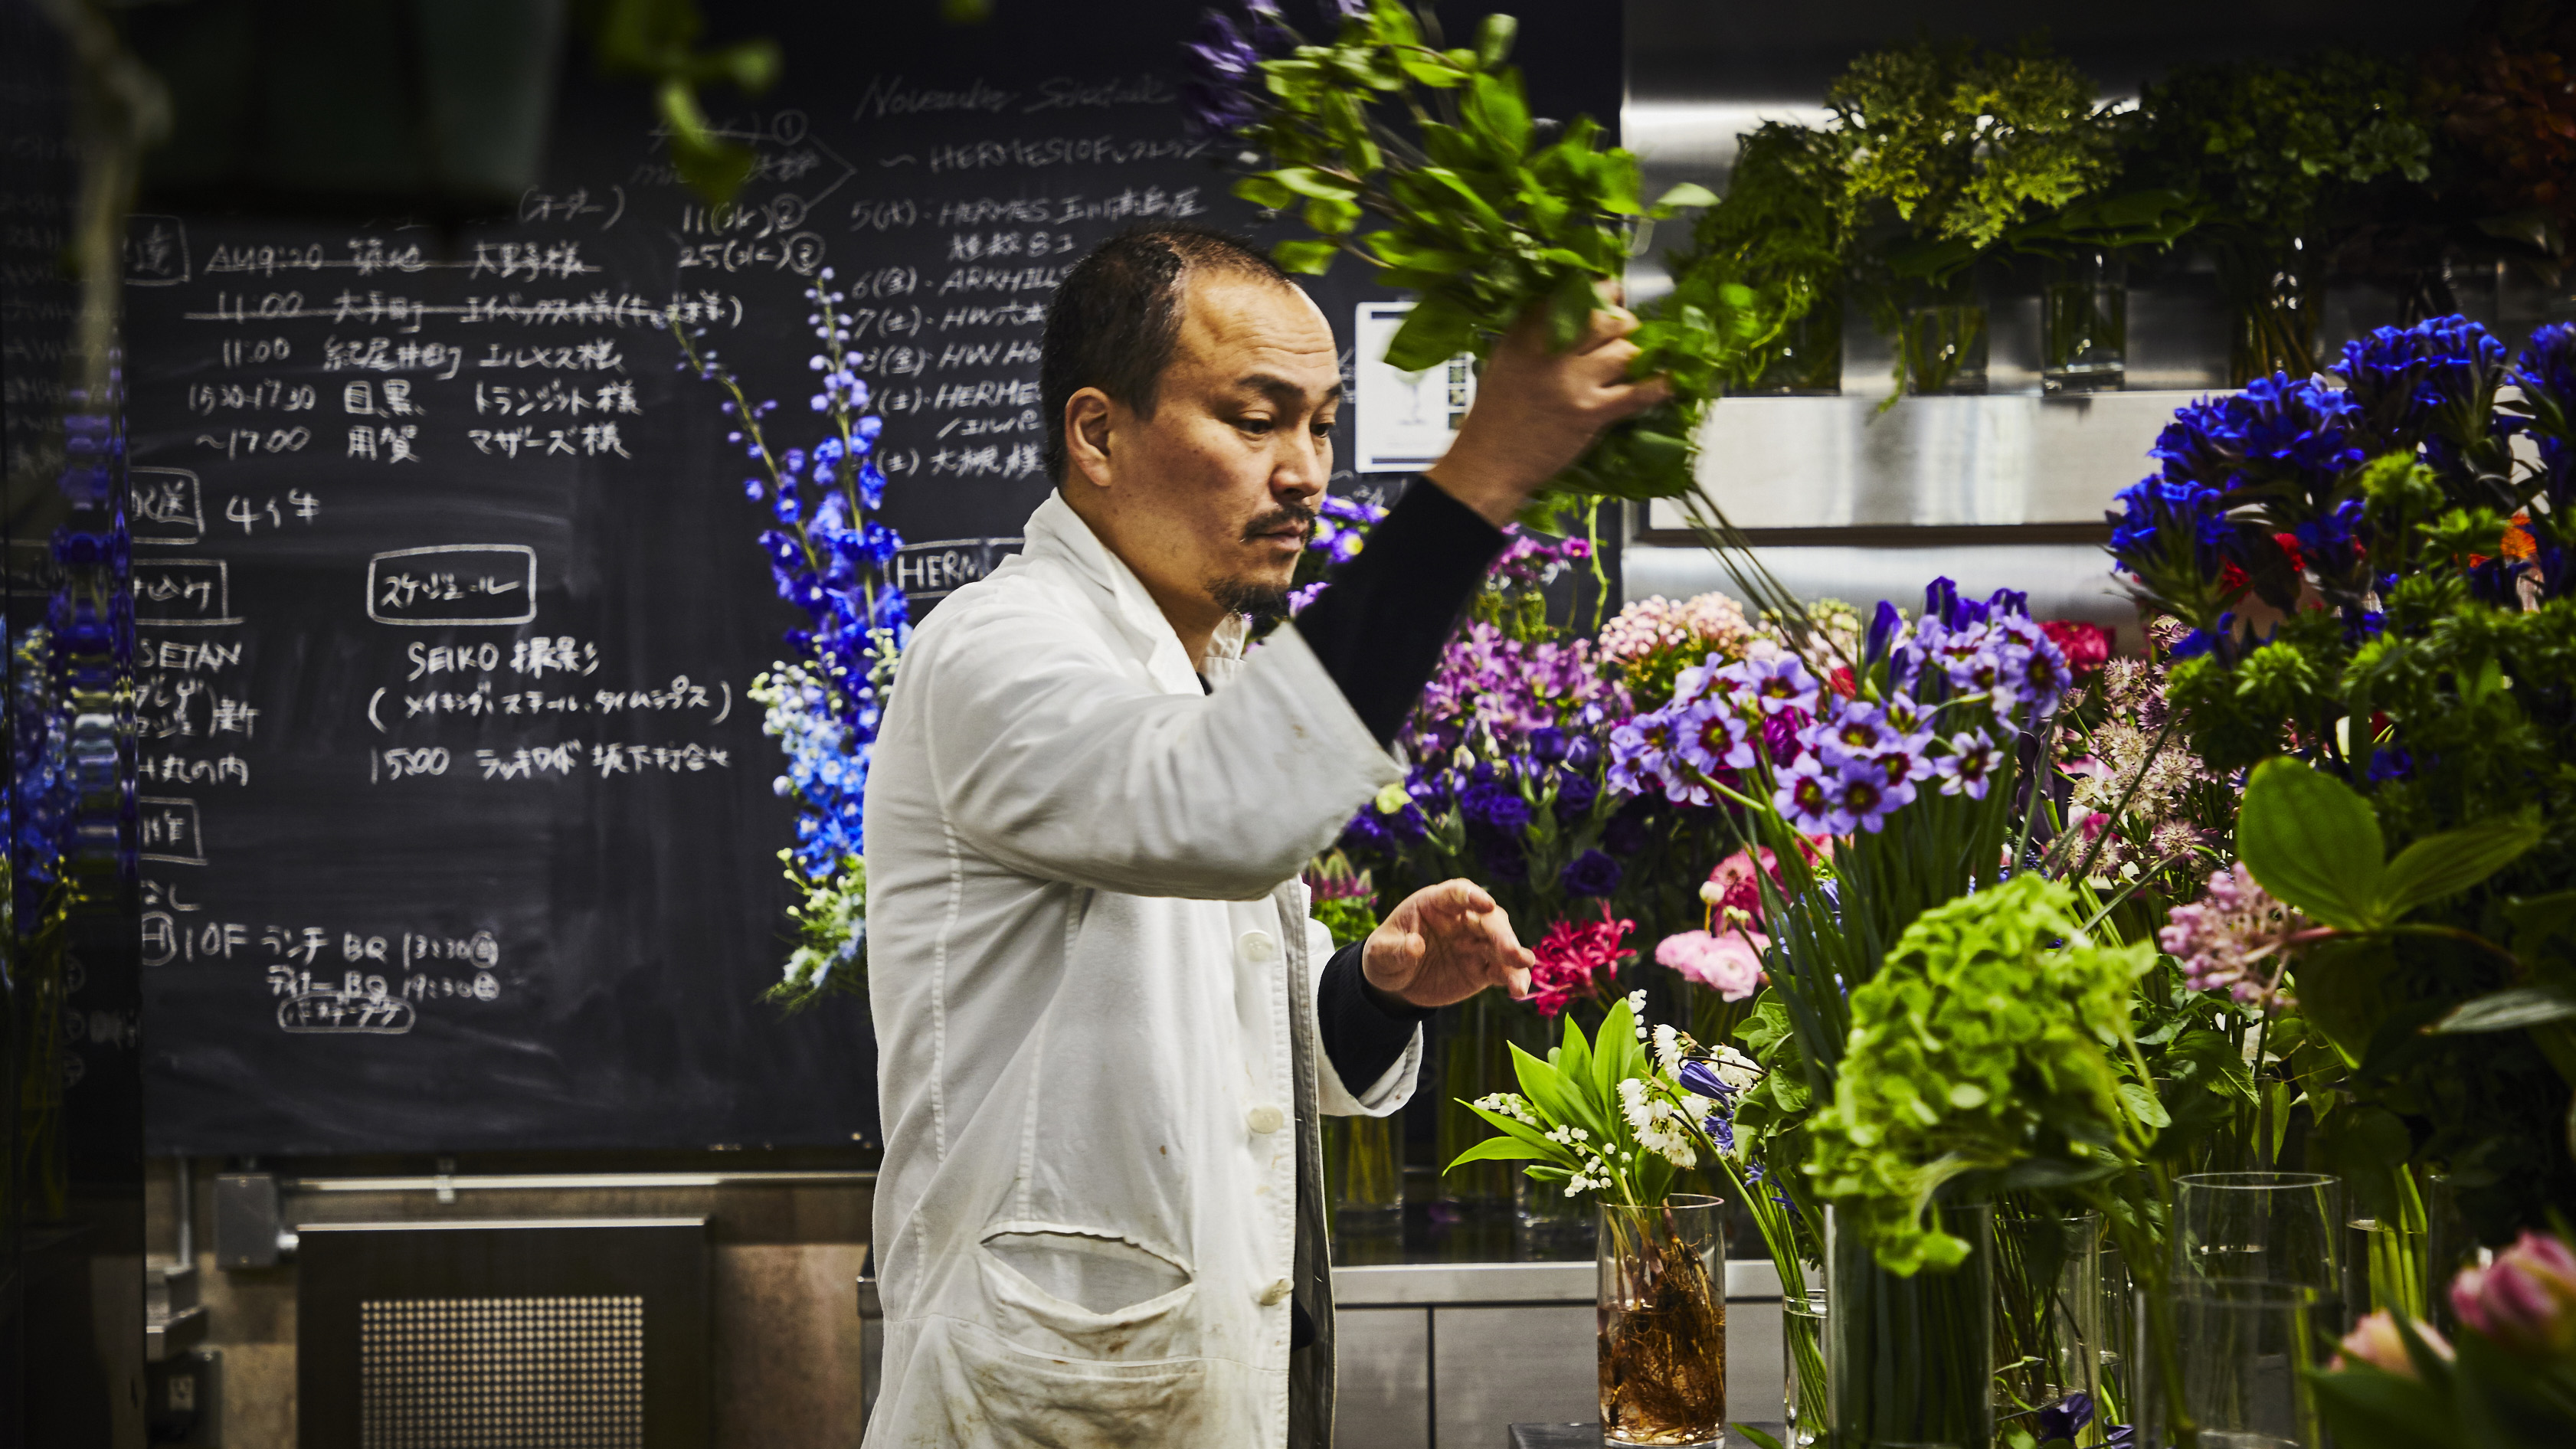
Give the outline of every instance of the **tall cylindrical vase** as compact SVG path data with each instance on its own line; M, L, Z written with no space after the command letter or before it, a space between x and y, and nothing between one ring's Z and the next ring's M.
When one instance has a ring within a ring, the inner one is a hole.
M1466 1210L1499 1212L1511 1206L1519 1164L1486 1160L1449 1169L1457 1157L1492 1134L1493 1129L1463 1105L1495 1092L1519 1090L1508 1052L1510 1016L1519 1010L1493 992L1482 992L1458 1006L1441 1045L1441 1097L1437 1105L1436 1133L1440 1199Z
M1512 1197L1516 1258L1523 1261L1579 1261L1595 1252L1596 1215L1587 1197L1566 1195L1563 1184L1538 1181L1516 1173ZM1562 1041L1565 1021L1524 1011L1511 1022L1507 1038L1535 1057L1545 1059L1549 1050Z
M2043 392L2052 395L2121 390L2125 381L2127 291L2124 268L2115 254L2088 253L2053 263L2043 298Z
M1829 1315L1829 1294L1822 1289L1784 1292L1783 1303L1783 1375L1784 1449L1804 1449L1830 1439L1829 1395L1826 1386L1824 1327Z
M1712 1197L1675 1194L1656 1207L1601 1204L1598 1225L1598 1359L1600 1419L1604 1443L1617 1445L1698 1446L1723 1444L1725 1421L1725 1317L1722 1201Z
M1946 301L1906 309L1900 339L1905 369L1905 391L1917 395L1983 395L1989 390L1988 312L1984 304L1972 301Z
M1828 1391L1831 1403L1832 1443L1839 1449L1986 1449L1992 1437L1994 1247L1991 1204L1979 1203L1935 1207L1939 1227L1970 1244L1966 1259L1954 1269L1900 1276L1880 1267L1861 1236L1843 1231L1834 1208L1827 1209L1827 1253L1831 1307L1826 1323Z
M2097 1413L2074 1414L2077 1395L2087 1407L2100 1405L2103 1359L2101 1220L2096 1213L2027 1215L1998 1212L1995 1224L1995 1322L1996 1414L2004 1424L2020 1423L2042 1442L2067 1437L2077 1446L2099 1445L2107 1435L2107 1422ZM2068 1434L2056 1432L2080 1417L2085 1421Z
M1337 1231L1345 1234L1383 1232L1399 1225L1403 1202L1402 1123L1401 1116L1329 1116L1322 1120L1322 1145L1328 1190L1334 1207Z

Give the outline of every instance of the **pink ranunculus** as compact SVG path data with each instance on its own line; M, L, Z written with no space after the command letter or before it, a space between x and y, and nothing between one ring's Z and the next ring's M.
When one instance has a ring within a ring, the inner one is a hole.
M1748 851L1740 850L1719 862L1708 877L1708 883L1717 889L1713 892L1703 891L1702 900L1722 910L1735 909L1757 925L1763 918L1762 902L1753 855ZM1780 879L1775 854L1768 847L1759 849L1759 871L1770 875L1776 885Z
M2538 1356L2562 1355L2576 1349L2576 1255L2559 1239L2527 1230L2488 1267L2464 1269L2450 1286L2451 1303L2462 1323L2512 1352Z
M1694 930L1667 937L1656 948L1655 959L1695 983L1717 991L1725 1001L1740 1001L1752 995L1762 983L1761 953L1769 944L1767 937L1741 930L1729 930L1715 934Z
M2341 1371L2363 1363L2412 1380L2420 1377L2389 1310L2379 1310L2365 1316L2341 1342L2333 1367ZM2445 1361L2453 1358L2453 1347L2431 1325L2418 1322L2412 1325L2420 1339Z

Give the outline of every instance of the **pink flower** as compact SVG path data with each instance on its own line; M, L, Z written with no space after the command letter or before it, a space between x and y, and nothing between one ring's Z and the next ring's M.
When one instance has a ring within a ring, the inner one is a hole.
M1707 879L1714 891L1702 888L1702 899L1718 912L1740 912L1745 919L1758 926L1763 918L1763 908L1753 855L1748 851L1740 850L1719 862ZM1767 846L1759 849L1759 870L1778 884L1780 879L1776 856Z
M2488 1267L2464 1269L2450 1288L2451 1303L2461 1322L2510 1351L2533 1356L2554 1356L2576 1350L2576 1255L2559 1239L2527 1230Z
M2305 919L2263 890L2241 863L2211 875L2206 896L2200 903L2173 908L2158 938L2164 950L2179 959L2189 984L2196 990L2227 989L2239 1002L2269 1004L2277 1000L2284 951L2308 925Z
M2379 1310L2365 1316L2350 1334L2341 1340L2333 1368L2344 1371L2362 1363L2411 1380L2420 1377L2389 1310ZM2420 1339L2445 1361L2453 1358L2453 1347L2429 1324L2414 1321L2411 1325Z
M2047 620L2040 626L2049 640L2057 645L2076 683L2085 682L2108 662L2112 642L2109 632L2098 625L2082 621Z
M1552 925L1535 949L1536 963L1531 971L1532 1002L1543 1016L1558 1016L1572 1000L1597 998L1603 986L1616 978L1618 967L1634 954L1623 949L1626 936L1635 928L1632 920L1610 918L1605 905L1602 920L1582 924L1561 920Z
M1696 984L1716 990L1725 1001L1738 1001L1750 996L1762 984L1761 951L1768 946L1768 937L1741 929L1730 929L1722 932L1688 931L1665 938L1656 948L1655 959Z

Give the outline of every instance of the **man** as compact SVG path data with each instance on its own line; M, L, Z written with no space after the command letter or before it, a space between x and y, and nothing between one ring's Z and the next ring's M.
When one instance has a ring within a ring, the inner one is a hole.
M1573 350L1552 355L1529 324L1498 348L1452 450L1407 494L1323 597L1246 658L1244 615L1278 612L1327 483L1342 388L1332 333L1312 302L1262 256L1214 232L1165 226L1112 239L1070 271L1052 304L1040 368L1054 493L1029 520L1024 552L947 600L911 641L875 754L866 803L871 981L887 1148L876 1199L875 1250L888 1323L872 1446L1306 1446L1330 1442L1331 1310L1316 1113L1389 1115L1411 1095L1427 1012L1496 985L1524 995L1530 957L1489 895L1455 880L1401 902L1363 946L1334 953L1295 877L1358 807L1405 773L1386 751L1518 507L1610 422L1660 399L1663 383L1628 380L1633 317L1605 310Z

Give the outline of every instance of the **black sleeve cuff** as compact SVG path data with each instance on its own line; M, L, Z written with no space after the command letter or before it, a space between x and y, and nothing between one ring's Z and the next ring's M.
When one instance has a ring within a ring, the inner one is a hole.
M1362 969L1363 943L1354 943L1337 950L1324 969L1319 990L1317 1022L1325 1051L1347 1091L1355 1097L1365 1093L1402 1057L1419 1025L1434 1013L1371 990Z
M1429 480L1416 476L1389 514L1370 531L1361 554L1329 575L1330 586L1294 619L1294 626L1380 745L1392 742L1437 669L1442 650L1504 541L1503 533Z

